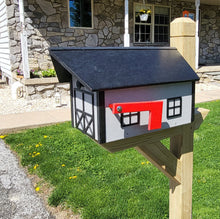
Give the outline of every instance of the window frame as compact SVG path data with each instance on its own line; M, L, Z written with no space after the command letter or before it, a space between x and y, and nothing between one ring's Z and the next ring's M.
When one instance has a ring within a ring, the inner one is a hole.
M140 112L131 112L129 113L123 113L122 112L121 117L120 121L122 129L124 127L126 127L140 124ZM132 117L136 117L137 119L137 121L135 122L132 121ZM126 123L125 125L124 119L127 118L129 120L127 125Z
M178 117L181 117L182 115L182 97L174 97L172 98L168 98L167 101L167 118L170 119ZM173 115L171 115L169 114L169 110L173 110ZM175 113L175 109L178 109L179 107L179 113ZM171 106L168 104L172 101L173 102L173 106ZM180 102L179 105L174 104L177 102L175 101L179 101Z
M166 5L162 5L146 4L134 2L133 5L133 44L136 45L162 45L166 46L170 44L170 31L171 13L171 7ZM169 10L169 24L168 29L169 27L168 34L168 42L156 42L155 44L155 36L154 38L155 32L155 7L161 7L168 8ZM136 5L144 5L146 7L151 7L151 24L140 23L136 23L135 20L135 11ZM151 33L150 34L150 38L151 42L150 43L146 42L135 42L135 24L139 24L148 25L150 26Z
M78 29L94 29L94 15L93 17L94 11L94 0L90 0L91 2L91 25L92 23L91 27L72 27L70 24L70 11L69 0L66 1L68 1L67 5L68 3L68 26L69 28Z

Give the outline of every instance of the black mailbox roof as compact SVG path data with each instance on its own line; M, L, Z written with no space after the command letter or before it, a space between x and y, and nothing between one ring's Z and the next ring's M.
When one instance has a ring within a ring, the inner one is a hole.
M114 48L97 47L95 48L51 48L50 53L60 82L66 82L70 80L70 74L75 75L80 82L91 90L94 91L132 87L149 85L170 83L192 81L199 80L199 78L193 70L175 48L165 47L131 48Z

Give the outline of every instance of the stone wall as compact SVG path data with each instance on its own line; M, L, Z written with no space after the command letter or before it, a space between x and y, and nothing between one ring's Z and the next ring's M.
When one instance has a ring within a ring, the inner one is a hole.
M209 64L220 63L220 6L211 6L201 5L201 11L200 40L200 63L203 64Z

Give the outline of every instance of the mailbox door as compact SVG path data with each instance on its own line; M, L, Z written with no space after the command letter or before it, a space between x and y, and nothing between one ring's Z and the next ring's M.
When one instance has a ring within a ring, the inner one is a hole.
M82 131L84 133L88 135L93 138L95 137L94 118L94 94L90 92L76 88L75 90L74 88L74 101L75 123L75 127Z

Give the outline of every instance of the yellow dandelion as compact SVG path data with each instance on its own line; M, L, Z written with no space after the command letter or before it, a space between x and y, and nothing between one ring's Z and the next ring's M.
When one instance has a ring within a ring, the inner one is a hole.
M149 160L148 162L147 160L146 164L150 164Z
M63 167L65 167L65 164L60 165Z
M38 169L36 168L40 165L36 164L34 167L34 169Z
M29 153L30 156L33 154Z
M36 144L35 148L36 146L36 148L39 147L39 144Z
M44 135L44 138L48 138L48 136L46 135Z
M40 152L36 153L35 157L36 156L40 155Z
M80 170L80 168L77 168L78 173Z
M69 179L76 179L78 177L74 175L74 176L69 177Z
M7 135L0 135L0 139L4 139Z
M38 192L40 189L39 187L36 187L35 190L36 191Z
M141 162L142 165L146 164L144 163L146 162Z
M33 152L33 154L36 154L36 152Z

